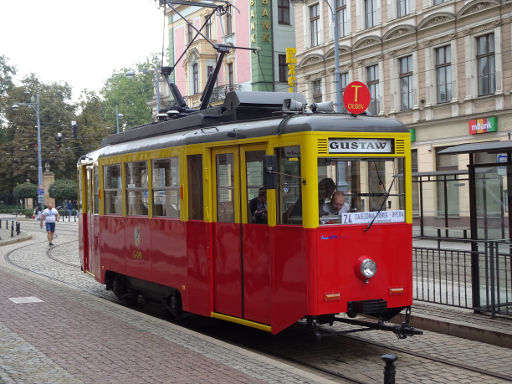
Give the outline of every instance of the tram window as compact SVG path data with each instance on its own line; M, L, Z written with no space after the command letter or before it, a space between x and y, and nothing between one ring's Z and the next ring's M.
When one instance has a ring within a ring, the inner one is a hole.
M153 210L153 216L161 216L175 218L179 218L180 216L179 172L179 161L178 157L173 157L173 158L153 160L152 167Z
M188 219L193 220L203 220L203 190L202 167L202 155L189 155L187 158L187 171L188 193Z
M148 182L147 163L143 161L141 162L130 162L125 164L126 199L127 205L127 215L148 215Z
M248 213L248 223L265 224L267 223L267 212L266 191L262 191L263 183L263 159L265 155L265 151L247 151L245 154L246 170L246 174Z
M302 206L301 183L301 170L300 157L296 157L296 153L289 154L295 151L288 151L284 148L279 148L275 150L278 161L278 189L277 208L279 224L298 225L302 225Z
M103 167L104 183L104 214L122 214L122 191L121 170L121 166L117 164L118 165L109 165Z
M226 154L220 154L216 155L216 175L217 197L217 222L225 222L232 223L235 221L234 192L234 159L233 154L228 153Z
M318 162L319 192L319 208L320 224L360 224L369 223L375 216L364 212L381 212L375 222L405 222L405 215L404 158L343 159L321 158ZM320 185L325 178L333 179L336 190L331 196L322 196L323 190ZM337 207L342 208L337 213Z
M94 213L97 214L99 213L99 174L98 167L94 167Z

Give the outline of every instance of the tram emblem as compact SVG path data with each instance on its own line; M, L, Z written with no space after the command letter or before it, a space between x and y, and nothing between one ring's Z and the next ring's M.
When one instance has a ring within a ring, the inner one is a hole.
M135 227L134 232L134 242L136 247L138 247L140 243L140 227Z

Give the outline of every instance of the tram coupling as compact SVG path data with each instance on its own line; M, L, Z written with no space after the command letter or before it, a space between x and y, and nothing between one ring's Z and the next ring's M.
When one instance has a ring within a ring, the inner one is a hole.
M345 334L371 330L379 330L390 331L397 335L398 339L404 339L409 336L422 335L423 331L410 325L411 315L411 308L407 306L404 321L400 324L386 324L384 319L380 318L377 322L368 320L343 318L331 315L325 315L312 317L308 317L306 324L309 327L314 328L319 324L328 324L333 325L334 322L340 322L352 325L360 326L365 328L357 328L334 332L334 334Z

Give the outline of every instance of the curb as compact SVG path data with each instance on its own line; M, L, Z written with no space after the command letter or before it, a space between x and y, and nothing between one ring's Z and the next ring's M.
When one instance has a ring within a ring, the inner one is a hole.
M24 234L22 233L16 237L12 238L10 237L4 240L0 240L0 247L2 246L11 244L28 240L32 239L32 235L30 234Z
M502 347L512 348L512 334L502 332L488 328L477 327L453 320L449 321L445 319L432 316L433 317L424 315L420 316L416 315L411 315L411 326L417 328L447 335L460 337L466 339L482 342ZM399 319L404 320L404 315L401 314Z

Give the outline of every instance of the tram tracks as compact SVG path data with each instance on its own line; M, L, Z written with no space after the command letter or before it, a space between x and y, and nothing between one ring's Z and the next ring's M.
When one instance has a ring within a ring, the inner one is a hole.
M335 329L320 326L315 329L307 328L301 324L295 326L279 335L274 336L251 329L213 319L190 316L191 321L184 320L180 325L231 344L260 353L289 364L306 368L338 381L362 384L382 383L384 363L379 357L385 353L395 353L399 358L397 365L397 383L422 382L426 381L403 380L403 377L411 374L415 366L424 366L431 371L448 369L460 371L462 376L471 378L474 382L491 383L512 382L512 376L487 369L479 364L471 365L426 353L397 345L393 342L382 342L368 339L364 336L342 334ZM61 255L68 251L64 248L78 241L74 239L60 243L44 252L44 259L63 266L68 271L66 275L74 275L73 279L46 272L56 268L51 266L45 271L22 263L27 260L22 254L16 259L16 252L32 253L28 247L46 247L46 241L32 242L26 245L16 247L5 254L4 259L10 264L16 267L89 293L112 302L118 302L113 295L105 295L104 287L98 284L88 276L79 272L79 264L71 262ZM163 316L146 307L139 307L135 309L163 318ZM71 270L78 272L70 274ZM424 338L429 336L418 336Z

